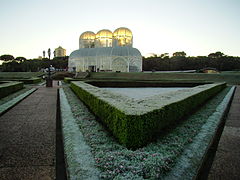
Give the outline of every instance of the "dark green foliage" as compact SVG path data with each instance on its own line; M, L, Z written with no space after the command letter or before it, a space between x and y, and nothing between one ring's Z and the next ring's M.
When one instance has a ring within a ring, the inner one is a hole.
M52 77L52 79L57 80L64 80L65 77L73 77L74 75L75 74L65 71L61 72L56 72Z
M141 115L130 114L126 114L120 110L106 102L98 98L86 90L78 86L75 82L71 82L71 88L77 95L91 110L94 114L100 118L103 122L110 130L114 136L118 139L120 143L124 145L128 148L137 149L135 148L141 147L154 140L154 137L163 131L163 129L175 123L180 120L185 116L190 114L194 110L216 94L224 88L226 87L226 83L219 84L188 97L180 101L176 101L160 108L146 113Z
M32 77L34 78L24 79L20 79L17 81L21 81L25 84L33 84L40 83L41 82L41 78Z
M0 55L0 60L7 61L14 60L14 56L6 54L1 56Z
M33 84L41 82L41 78L39 78L46 74L42 72L1 72L0 75L0 80L7 81L20 81L25 83L23 84Z
M72 81L79 81L79 79L74 79L69 77L65 77L64 80L65 83L70 83Z
M24 57L18 57L14 59L17 60L15 61L22 62L28 60Z
M0 86L0 98L2 98L8 96L8 95L17 91L23 88L23 83L21 82L4 82L6 83L1 83Z
M199 73L144 73L140 72L132 73L128 73L120 72L122 73L108 72L92 72L91 71L89 80L97 80L102 81L100 80L115 81L149 81L147 82L152 81L159 82L157 81L173 83L188 82L206 82L204 83L213 82L226 82L229 84L240 84L240 72L238 71L231 71L233 72L227 71L229 72L223 72L215 74Z
M181 57L185 57L186 55L187 54L183 51L179 52L177 52L173 53L173 56Z
M198 80L198 81L191 80L182 82L182 80L178 81L165 80L159 81L145 81L133 80L130 79L126 80L86 80L83 82L99 87L194 87L200 85L211 83L211 82L202 81L202 82Z
M48 58L38 59L31 59L27 60L23 57L19 57L14 60L14 59L11 61L7 61L2 64L2 71L5 72L36 72L49 67L51 65L57 69L67 69L68 61L68 56L64 57L57 57L50 60Z
M175 52L178 53L169 58L163 57L162 56L158 57L152 57L144 58L143 56L143 70L146 71L153 71L151 70L160 71L169 71L190 70L196 70L208 67L216 68L220 71L227 71L236 70L240 69L240 57L226 56L222 54L224 53L218 52L209 54L209 56L205 56L189 57L184 56L184 53L181 54L181 52Z

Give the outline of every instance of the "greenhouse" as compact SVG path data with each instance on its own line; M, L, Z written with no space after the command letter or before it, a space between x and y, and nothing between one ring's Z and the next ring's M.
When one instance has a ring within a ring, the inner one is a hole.
M142 71L142 56L138 49L132 47L132 42L133 38L132 33L128 28L117 28L113 33L109 30L101 30L96 34L90 31L87 31L81 34L79 40L79 49L74 51L70 54L68 68L69 66L69 71L84 72L88 71L95 72L103 71L124 72L138 72Z

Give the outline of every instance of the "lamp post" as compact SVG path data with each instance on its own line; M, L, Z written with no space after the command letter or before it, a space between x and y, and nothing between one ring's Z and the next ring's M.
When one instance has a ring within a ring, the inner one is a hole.
M50 66L52 65L49 65L48 70L48 77L46 79L46 87L52 87L52 81L51 74L51 70ZM48 50L48 54L49 60L50 62L51 52L50 47Z

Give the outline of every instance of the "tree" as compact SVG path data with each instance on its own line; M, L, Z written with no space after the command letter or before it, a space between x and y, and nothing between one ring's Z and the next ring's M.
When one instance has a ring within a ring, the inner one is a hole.
M14 60L14 56L10 55L6 55L8 54L0 56L0 60L7 61L9 61Z
M224 53L223 53L219 51L218 52L212 53L209 54L208 57L215 58L219 58L224 56Z
M164 53L159 56L162 58L169 58L169 53Z
M177 52L173 53L173 56L176 57L176 56L181 57L185 57L186 55L187 54L183 51L181 52Z
M28 60L24 57L18 57L14 59L19 62L25 61Z
M51 54L51 49L49 47L48 51L48 55L50 60Z

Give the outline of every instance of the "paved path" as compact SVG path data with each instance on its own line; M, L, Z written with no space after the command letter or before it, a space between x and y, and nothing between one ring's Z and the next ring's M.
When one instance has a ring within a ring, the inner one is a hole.
M226 122L223 132L221 136L215 157L213 163L212 167L209 174L208 179L213 180L211 179L222 180L230 180L234 179L239 180L240 178L240 86L238 86L235 92L235 93Z
M0 117L0 180L46 180L55 179L55 162L56 160L55 155L56 119L57 93L56 82L54 82L54 87L52 88L41 87L36 91L10 110Z

